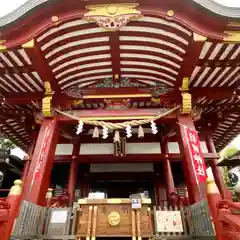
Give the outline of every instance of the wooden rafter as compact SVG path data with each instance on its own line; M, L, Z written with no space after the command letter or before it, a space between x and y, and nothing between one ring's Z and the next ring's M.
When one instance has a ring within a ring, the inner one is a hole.
M27 66L10 67L0 67L0 75L8 74L12 74L27 73L31 73L35 71L35 70L32 65L29 65Z
M0 120L0 124L4 124L3 125L2 129L4 127L8 129L9 133L10 132L15 136L16 136L19 141L22 141L20 142L26 145L28 145L28 142L19 135L9 124L7 124L5 120L1 119ZM19 143L18 142L17 140L13 139L9 136L9 139L14 142L14 143L18 143L18 144L15 145L18 145Z
M189 45L185 55L183 64L179 73L177 77L176 83L176 87L177 91L181 86L182 82L182 80L184 77L188 77L190 78L193 71L199 60L199 57L204 45L206 38L197 34L193 33L193 34L189 42Z
M240 117L238 117L229 127L225 129L225 131L221 136L215 143L215 144L217 147L218 149L218 144L219 146L220 142L222 142L226 143L226 140L223 139L228 136L232 129L232 128L236 127L236 126L240 121ZM225 117L223 121L220 122L226 121L228 119L226 118ZM231 139L228 140L231 141ZM239 130L240 132L240 129Z
M121 76L120 67L120 45L119 36L119 32L110 32L109 34L110 46L111 56L112 66L112 70L113 78L116 82L117 81L119 80Z
M34 39L29 42L25 44L22 45L22 46L25 50L28 56L31 60L33 68L37 71L39 75L43 82L47 81L50 82L52 87L56 94L58 94L60 93L60 89L54 76L51 69L48 64L41 49L39 45L35 39Z

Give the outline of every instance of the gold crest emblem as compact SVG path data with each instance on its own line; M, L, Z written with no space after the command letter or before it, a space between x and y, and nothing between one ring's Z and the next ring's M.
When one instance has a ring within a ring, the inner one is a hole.
M108 216L108 221L111 226L117 226L120 222L120 214L117 212L111 212Z

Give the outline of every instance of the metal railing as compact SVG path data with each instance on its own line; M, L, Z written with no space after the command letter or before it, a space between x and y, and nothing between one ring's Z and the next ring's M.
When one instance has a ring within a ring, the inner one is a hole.
M194 236L198 237L203 236L215 236L215 232L212 220L210 213L208 202L207 200L201 200L201 201L194 204L189 207L189 216L191 220L192 224L191 225L191 231L193 235Z

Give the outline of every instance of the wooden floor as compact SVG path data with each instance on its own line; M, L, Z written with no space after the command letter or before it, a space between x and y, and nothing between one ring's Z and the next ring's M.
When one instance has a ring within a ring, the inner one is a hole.
M209 236L194 237L188 236L155 236L151 239L154 240L188 240L192 239L201 240L215 240L216 238L217 237ZM43 236L39 238L35 238L19 237L14 238L14 236L13 236L9 239L14 240L77 240L76 236L74 235L70 235L68 236ZM117 240L131 240L132 238L114 237L116 238L108 237L110 238L105 237L107 238L98 238L95 240L114 240L117 238ZM144 238L141 240L149 240ZM81 240L86 240L83 238L81 238Z

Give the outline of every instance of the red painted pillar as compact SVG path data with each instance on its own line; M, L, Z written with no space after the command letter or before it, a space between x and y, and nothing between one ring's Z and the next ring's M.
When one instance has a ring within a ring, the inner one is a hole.
M172 172L170 160L168 158L167 142L163 142L161 146L162 152L164 155L165 153L165 158L163 162L164 177L166 186L166 195L167 197L168 205L171 206L173 205L172 199L172 195L171 195L175 190L175 186L173 177Z
M178 131L180 143L180 149L181 153L183 156L183 164L185 179L187 186L190 204L192 204L201 200L201 199L205 197L201 195L199 188L194 166L189 149L188 144L186 141L186 134L184 126L185 126L195 131L195 127L192 118L189 116L184 116L182 115L178 117L178 123L179 123L178 127L179 131Z
M58 122L56 118L52 118L50 119L44 119L41 125L41 129L40 130L35 148L30 165L29 171L26 179L23 194L23 199L34 203L43 206L45 203L45 198L47 190L49 185L51 172L57 143L59 132L58 126Z
M215 228L216 235L218 240L222 240L223 239L222 235L222 231L220 222L218 219L218 210L217 206L218 204L222 199L220 194L214 181L212 180L207 180L207 197L210 210L212 218L213 223Z
M231 200L231 195L225 184L222 172L221 171L220 167L217 166L217 159L212 159L212 160L210 163L210 164L213 174L215 182L221 194L224 199L228 199ZM209 131L208 131L205 137L206 141L207 148L210 154L211 153L216 153L215 147L211 136L211 132Z
M24 169L23 170L21 179L23 183L24 183L27 176L29 170L30 162L29 157L28 159L24 159Z
M6 240L9 239L10 236L15 222L16 217L18 216L21 199L22 185L22 181L20 180L16 180L14 181L14 185L11 189L8 196L6 201L10 206L9 213L9 217L8 221L6 225L6 236L2 237L4 236L1 237L2 240Z
M76 158L79 154L80 148L80 138L75 145L74 143L72 157L72 160L70 164L70 168L68 184L68 190L67 190L69 194L69 203L71 204L73 203L75 199L76 185L77 175L78 167L78 163L76 159Z

